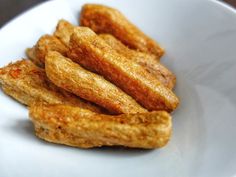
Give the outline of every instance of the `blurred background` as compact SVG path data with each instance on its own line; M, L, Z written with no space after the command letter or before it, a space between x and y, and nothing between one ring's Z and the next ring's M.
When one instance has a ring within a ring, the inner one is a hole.
M0 27L2 27L5 23L13 18L22 12L38 4L47 1L45 0L0 0ZM222 0L225 2L236 8L236 0Z

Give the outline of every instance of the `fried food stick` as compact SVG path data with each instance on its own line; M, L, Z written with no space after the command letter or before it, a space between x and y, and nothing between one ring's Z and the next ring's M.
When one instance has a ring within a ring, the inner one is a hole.
M166 111L160 111L132 114L124 114L116 116L109 115L97 114L87 110L72 106L66 105L45 105L40 103L36 103L31 106L29 110L29 115L35 126L36 135L40 138L50 142L83 148L88 148L104 146L124 146L128 147L150 149L162 147L166 145L170 138L172 129L172 124L171 117Z
M91 104L68 92L64 90L59 88L49 81L46 75L44 70L40 68L35 65L29 60L22 60L12 63L7 66L0 69L0 81L3 91L18 101L23 104L28 105L36 101L43 101L47 103L54 104L68 104L77 106L97 112L101 112L101 108Z
M128 46L132 49L135 49L142 52L150 53L156 55L158 59L159 58L164 54L164 49L159 46L155 41L146 35L126 18L121 12L113 8L108 7L103 5L93 4L85 4L82 8L82 10L80 16L80 25L83 26L90 27L94 32L99 33L109 33L111 34Z
M143 67L119 54L114 50L103 40L92 31L88 28L84 27L77 27L75 31L71 36L69 49L68 56L76 62L80 64L84 67L92 71L94 71L100 74L110 81L115 84L123 90L130 95L139 103L150 111L155 110L160 110L173 111L177 107L179 103L178 99L172 91L164 86L151 74L146 71Z
M68 21L61 19L58 23L55 31L53 35L43 35L32 48L27 48L26 50L26 54L28 57L30 59L37 65L41 67L44 67L45 59L45 57L49 50L50 51L56 51L60 53L65 56L67 52L70 38L71 33L72 34L75 27L75 26L68 22Z
M35 46L26 50L26 53L29 58L30 59L37 65L41 67L44 67L46 53L47 55L48 51L57 51L63 55L67 56L66 55L68 49L67 46L62 43L59 39L54 36L48 35L43 35L37 42Z
M75 31L74 30L75 26L69 22L63 19L60 19L58 23L56 29L54 33L54 37L55 36L63 42L65 46L68 46L69 44L71 34Z
M174 74L166 68L166 67L156 60L156 56L151 54L140 52L130 49L113 36L109 34L100 34L99 37L100 37L104 40L115 50L120 54L124 55L126 58L136 62L144 67L147 71L151 73L165 86L171 89L175 86L176 78ZM76 27L67 21L65 20L60 20L57 25L56 30L53 34L58 38L67 46L69 46L69 43L70 37L74 31Z
M100 37L104 40L115 50L120 54L126 57L126 58L136 62L144 67L147 71L151 73L165 86L171 89L173 89L174 86L176 82L176 78L174 74L158 61L157 61L155 56L154 55L141 52L130 49L113 36L109 34L100 34L99 37Z
M89 71L83 68L79 65L67 58L62 56L59 52L49 52L46 57L45 64L46 73L48 77L53 83L62 88L84 99L95 103L105 108L111 112L115 114L126 113L131 113L144 112L148 111L143 108L131 97L125 93L120 89L108 81L106 81L103 77Z

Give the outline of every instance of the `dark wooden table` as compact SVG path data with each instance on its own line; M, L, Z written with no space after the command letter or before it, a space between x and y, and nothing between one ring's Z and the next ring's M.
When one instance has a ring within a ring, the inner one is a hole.
M5 24L5 23L19 14L24 11L36 5L45 1L47 0L0 0L0 27Z
M236 0L224 0L225 2L236 8Z
M33 6L45 1L47 0L0 0L0 27L1 27L8 21L17 15ZM233 6L236 7L236 0L224 0L224 1Z

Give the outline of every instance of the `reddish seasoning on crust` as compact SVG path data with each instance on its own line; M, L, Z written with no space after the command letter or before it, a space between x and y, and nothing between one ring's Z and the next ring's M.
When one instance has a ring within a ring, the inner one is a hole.
M21 69L17 68L15 69L10 70L10 73L11 77L15 79L19 78L19 76L21 73Z
M91 110L91 111L101 113L103 109L80 98L58 87L49 81L44 70L44 69L38 67L30 60L24 59L11 63L4 67L0 69L0 85L5 93L12 97L18 101L26 105L29 105L36 101L42 101L51 104L68 104L80 107Z

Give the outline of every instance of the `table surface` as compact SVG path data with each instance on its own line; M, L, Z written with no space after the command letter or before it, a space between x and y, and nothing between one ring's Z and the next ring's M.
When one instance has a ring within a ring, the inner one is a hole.
M0 27L2 27L5 23L13 18L22 12L42 2L47 1L45 0L0 0ZM224 1L232 6L236 7L236 0L224 0Z

